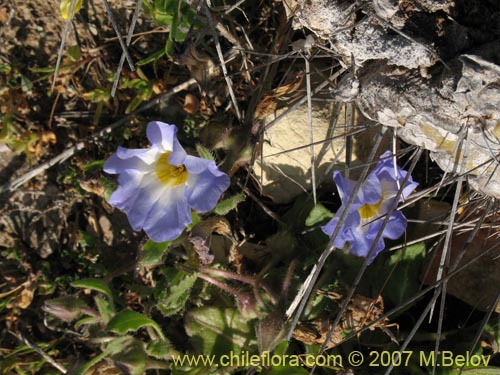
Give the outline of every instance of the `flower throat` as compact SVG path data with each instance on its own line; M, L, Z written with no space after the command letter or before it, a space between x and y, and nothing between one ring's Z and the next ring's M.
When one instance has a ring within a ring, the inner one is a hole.
M188 173L184 165L175 166L170 164L168 160L170 156L171 152L167 152L162 154L156 162L155 168L156 176L163 184L168 185L177 186L185 183L188 177Z

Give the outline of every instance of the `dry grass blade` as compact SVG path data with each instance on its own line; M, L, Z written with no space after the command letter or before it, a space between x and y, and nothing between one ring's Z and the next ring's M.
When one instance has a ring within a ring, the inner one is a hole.
M135 69L135 67L132 59L128 51L127 45L125 43L122 36L117 24L116 19L112 10L107 0L103 0L103 3L105 7L114 30L116 34L123 52L124 53L130 68L133 72Z
M142 0L137 0L136 5L134 12L128 32L126 42L127 48L130 44L133 34L138 16L142 6ZM126 56L125 52L122 52L122 54L116 71L114 80L111 92L111 96L114 97L116 92L121 73Z
M57 362L37 345L28 340L23 334L19 333L15 333L11 331L9 331L9 333L18 339L18 340L26 345L33 350L38 354L46 361L55 368L59 371L64 374L68 373L67 372L66 368Z
M202 6L204 11L207 18L208 23L213 36L218 57L220 61L223 74L227 84L228 89L234 108L236 116L239 121L242 119L238 104L233 90L233 86L232 81L228 73L219 39L215 28L213 22L211 14L207 3L203 0L202 1Z
M354 124L354 105L351 103L345 103L345 116L346 134L345 138L346 150L346 155L345 159L346 167L346 178L349 178L349 174L350 166L352 161L353 147L353 142L352 137L350 133L353 128Z
M312 119L312 101L311 84L311 80L310 76L311 74L309 61L307 57L303 55L305 64L306 84L307 92L306 96L307 96L308 121L309 129L309 139L310 143L309 145L310 149L311 165L311 178L313 194L313 200L315 206L317 204L316 189L316 160L315 162L314 143L313 128Z
M63 52L68 32L70 28L76 5L77 0L72 0L71 3L67 21L66 22L64 31L62 36L57 58L51 89L52 92L54 90L60 65L62 60Z
M458 179L453 202L448 229L446 236L437 277L437 281L441 279L445 265L448 269L450 261L451 238L460 196L462 190L463 176L460 176ZM436 289L436 294L441 294L441 300L436 337L434 352L437 356L441 339L443 321L444 319L444 313L446 298L447 282L445 279L440 287ZM462 171L464 170L465 162L467 158L468 143L469 137L465 137L467 139L462 160ZM436 371L437 363L433 363L433 375ZM431 319L434 306L433 304L430 311L429 319Z
M320 140L314 142L313 145L320 145L331 142L332 141L339 138L344 137L349 134L350 135L355 135L361 133L365 131L364 127L363 129L352 131L350 133L338 134L340 135L333 136ZM265 159L278 156L283 154L290 153L296 151L301 150L310 146L311 145L307 144L305 145L296 147L278 152L271 154L263 156L264 160ZM320 180L319 183L321 182Z
M460 267L445 275L442 280L437 281L427 287L416 294L408 300L402 303L398 306L383 314L360 329L355 331L344 337L342 341L336 345L340 345L348 341L357 335L360 335L386 319L413 304L431 291L436 290L444 280L448 280L458 274L481 258L488 255L492 251L496 249L497 245L494 244L482 252L479 256L468 261ZM408 334L405 340L401 345L399 352L401 353L406 349L418 330L433 305L435 304L438 294L435 293L431 299L410 332ZM393 365L389 366L384 374L387 375L391 373L394 367ZM497 297L496 303L498 303L498 295ZM486 318L482 321L487 321Z

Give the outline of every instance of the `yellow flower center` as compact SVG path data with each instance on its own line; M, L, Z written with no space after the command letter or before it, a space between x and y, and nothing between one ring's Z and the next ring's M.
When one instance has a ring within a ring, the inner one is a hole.
M383 200L383 195L380 200L377 203L373 204L366 204L357 209L359 210L358 211L362 220L370 219L374 217L379 213L379 209L381 205Z
M188 173L184 165L175 166L170 164L168 161L171 152L166 152L161 155L157 161L155 167L156 176L163 184L168 185L177 186L183 184L187 181L188 177Z

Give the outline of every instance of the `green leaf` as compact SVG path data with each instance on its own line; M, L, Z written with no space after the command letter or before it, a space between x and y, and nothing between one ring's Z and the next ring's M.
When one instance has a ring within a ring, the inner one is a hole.
M172 241L167 241L159 243L155 242L151 240L148 240L143 247L143 252L142 250L141 258L139 262L141 266L149 267L157 265L161 262L163 256L167 251L172 243Z
M10 73L12 69L10 65L4 64L0 64L0 73L3 74L8 74Z
M73 369L69 372L67 372L67 374L72 375L85 375L87 374L89 369L96 364L106 358L108 354L106 353L101 353L84 364Z
M192 344L198 352L207 355L211 355L220 356L229 353L234 353L238 354L243 350L256 349L255 333L252 325L250 325L248 319L244 319L241 315L238 310L230 308L203 307L189 311L185 317L185 328L188 335L191 339Z
M215 161L214 155L213 155L211 151L202 145L198 143L197 145L196 143L196 149L200 157L205 159Z
M219 202L214 209L213 212L219 215L225 215L237 207L238 204L244 201L245 201L246 197L243 193L240 193Z
M491 317L485 329L485 332L488 332L496 342L499 347L500 345L500 317L498 314L495 316Z
M334 214L323 205L321 203L317 203L310 212L305 222L306 226L310 227L318 224L324 221L331 219L334 215Z
M81 51L79 46L78 45L68 46L67 53L68 57L74 62L79 61L81 57Z
M17 130L15 124L14 125L15 116L11 114L6 114L0 118L2 126L2 128L0 131L0 142L4 143L8 143L12 141L17 133Z
M145 373L146 365L148 359L144 349L144 345L141 341L134 338L130 338L120 344L117 349L111 357L113 361L120 363L121 367L126 368L128 373L132 375L141 375Z
M103 178L100 179L101 184L104 186L104 197L108 202L111 195L117 188L118 184L114 181L109 180L103 177Z
M96 240L96 238L92 235L88 233L83 230L79 230L79 238L80 238L78 242L79 245L85 248L95 246Z
M190 295L191 289L197 279L196 274L189 274L182 270L178 270L174 277L170 280L168 288L161 293L158 299L158 303L157 308L161 311L164 316L170 316L175 314L184 309L186 303Z
M165 49L162 49L141 60L136 63L137 66L143 66L149 64L149 63L158 61L161 57L163 57L166 53Z
M174 349L169 341L165 340L153 340L147 345L146 349L146 353L151 356L158 359L169 359L173 355L175 355L179 353Z
M165 53L168 57L172 57L174 55L173 40L169 37L167 40L165 47Z
M157 25L162 26L172 25L174 17L177 15L177 9L179 4L179 0L155 0L154 4L154 8L152 14L154 20Z
M394 271L385 288L384 293L396 306L406 301L418 292L420 287L419 275L425 256L425 244L421 242L397 251L392 254L385 266L387 275L394 266Z
M94 290L101 293L105 294L108 298L111 304L112 302L113 304L113 298L111 290L108 285L104 282L100 280L94 279L81 279L83 280L78 280L71 283L71 286L77 288L84 288Z
M118 313L110 320L107 326L107 329L119 334L124 334L130 331L136 331L141 328L148 327L152 327L158 334L163 340L164 336L159 325L155 321L144 315L137 312L133 311L126 310Z
M500 368L496 367L488 367L490 368L472 369L466 369L461 373L468 375L500 375ZM459 371L457 371L457 375L459 374Z
M95 89L83 94L82 97L86 100L88 100L93 103L108 103L111 98L111 94L110 90L103 88L97 88Z
M96 160L86 164L83 168L84 171L87 172L96 169L102 169L104 165L105 161L103 160Z
M273 366L269 372L265 372L264 374L269 375L304 375L309 374L309 370L308 372L305 368L298 366L296 366L295 363L291 366Z
M105 324L109 322L112 317L115 313L114 308L110 303L99 296L95 296L94 300L95 300L98 309L103 321Z
M35 73L52 73L55 71L55 67L42 67L40 68L30 68L29 70ZM58 70L60 71L62 68L62 67ZM68 68L68 66L65 67Z
M21 84L22 90L24 93L28 92L33 88L33 84L26 76L22 75L21 76Z
M297 240L291 232L287 230L282 230L266 238L267 246L272 250L273 258L277 259L289 257L294 252L298 245Z
M85 325L91 325L100 324L102 323L102 319L101 317L97 317L91 316L92 317L83 318L79 320L75 323L75 329L81 329L79 328Z
M124 336L118 337L108 342L107 344L103 345L103 350L106 354L111 355L117 354L125 350L125 348L131 345L131 343L135 341L134 337L129 335Z

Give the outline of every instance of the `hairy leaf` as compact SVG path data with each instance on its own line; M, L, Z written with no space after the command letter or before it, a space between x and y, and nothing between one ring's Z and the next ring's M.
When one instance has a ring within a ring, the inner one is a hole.
M134 311L127 310L120 312L114 316L108 324L107 329L120 334L124 334L130 331L136 331L141 328L148 327L152 327L158 334L162 338L164 338L163 334L159 325L155 321L144 315Z
M184 309L185 304L190 295L190 292L197 278L196 274L189 274L183 271L179 270L169 283L169 287L162 293L158 299L158 303L157 308L161 311L163 315L168 316L173 315Z
M185 321L185 327L186 331L191 338L192 345L195 347L198 353L209 354L218 356L232 352L237 353L256 346L254 329L247 320L242 317L238 310L229 308L203 307L190 311L186 314Z

